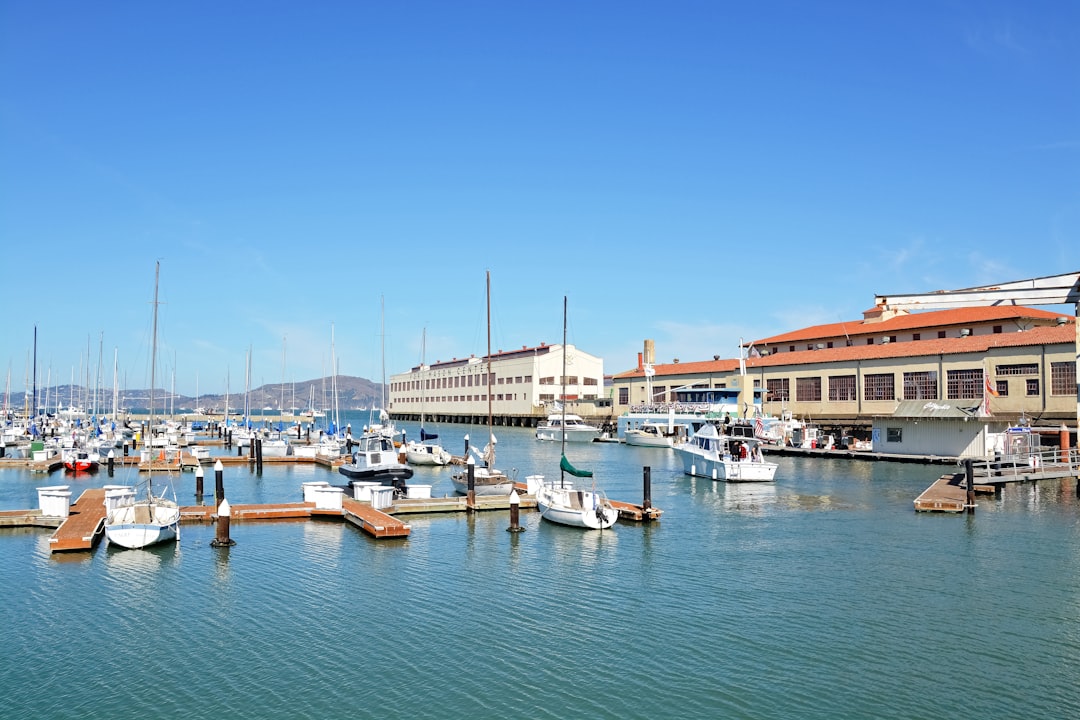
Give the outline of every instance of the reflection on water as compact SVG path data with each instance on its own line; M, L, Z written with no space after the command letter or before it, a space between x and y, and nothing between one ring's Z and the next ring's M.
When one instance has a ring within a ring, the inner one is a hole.
M775 483L727 483L723 489L723 506L725 510L756 513L763 512L776 504L777 500L777 489Z

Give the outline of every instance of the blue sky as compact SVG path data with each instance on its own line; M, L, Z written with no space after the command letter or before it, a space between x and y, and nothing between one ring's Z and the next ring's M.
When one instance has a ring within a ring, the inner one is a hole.
M655 339L659 361L736 357L738 341L860 316L876 295L964 287L1080 271L1080 3L1066 2L494 2L0 2L0 217L6 310L0 353L14 392L24 388L36 324L39 379L66 382L104 357L102 377L111 386L114 351L127 388L147 385L154 263L161 262L158 384L188 394L242 390L247 349L252 348L252 385L305 380L329 374L332 332L340 373L380 379L383 303L387 376L419 363L424 329L428 362L484 353L486 346L484 275L491 270L494 350L562 341L562 296L569 296L569 341L604 359L607 373L631 369L645 338Z

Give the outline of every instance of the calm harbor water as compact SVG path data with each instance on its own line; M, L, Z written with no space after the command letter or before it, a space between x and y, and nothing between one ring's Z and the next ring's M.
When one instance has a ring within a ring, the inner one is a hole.
M685 477L673 452L609 444L570 446L572 463L590 469L611 497L640 502L643 465L652 466L653 503L666 511L660 523L589 533L539 522L536 512L522 512L526 533L508 534L506 513L412 517L408 541L375 541L340 521L233 523L234 549L213 549L214 526L184 525L179 544L146 551L113 551L103 543L92 553L50 556L47 530L0 530L3 648L0 664L0 718L150 717L309 718L351 717L512 718L864 718L1076 717L1080 712L1080 507L1072 480L1009 488L1000 499L981 497L975 516L921 515L912 510L912 500L944 470L939 466L781 458L776 485L733 486ZM299 501L301 481L338 478L322 468L267 466L260 477L243 468L225 468L225 486L230 502ZM559 446L535 441L529 429L497 429L500 468L557 473ZM124 480L122 476L44 476L0 470L0 510L35 507L37 486L69 483L73 490ZM420 469L413 481L432 482L437 495L452 493L448 469ZM448 449L459 453L464 432L480 438L482 428L444 425L438 428ZM181 503L194 503L194 477L189 472L175 479Z

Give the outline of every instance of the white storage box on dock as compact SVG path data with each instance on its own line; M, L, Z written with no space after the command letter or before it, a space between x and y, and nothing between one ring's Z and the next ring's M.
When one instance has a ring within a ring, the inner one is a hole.
M317 502L316 494L316 490L320 488L331 487L328 481L312 481L302 483L303 499L305 503L312 503Z
M104 485L105 493L104 504L106 508L106 512L109 513L124 504L135 495L135 490L133 487L120 485Z
M381 486L381 483L373 481L352 481L353 495L354 499L358 501L368 502L372 502L371 488Z
M327 485L324 487L318 487L314 489L316 509L327 510L342 510L344 491L340 488Z
M393 502L394 487L390 486L378 485L370 488L371 500L371 504L374 509L383 509L392 506Z
M66 484L59 486L50 486L37 488L39 499L39 505L43 516L65 518L69 516L71 492Z
M406 497L410 499L431 499L431 484L416 484L414 485L406 485Z

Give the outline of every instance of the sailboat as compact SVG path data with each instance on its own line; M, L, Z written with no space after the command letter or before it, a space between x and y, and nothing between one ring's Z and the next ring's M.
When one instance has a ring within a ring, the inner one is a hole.
M568 460L565 453L567 438L565 432L562 436L562 453L560 463L560 477L558 481L546 482L542 475L527 476L528 493L535 496L542 518L554 523L581 528L603 530L611 527L618 518L618 512L607 499L603 492L597 489L594 482L591 489L578 488L574 480L566 480L566 474L583 479L592 477L593 472L576 468ZM566 327L567 301L564 295L563 342L563 393L562 407L565 414L566 342Z
M483 462L485 466L473 468L473 490L476 496L489 495L509 495L514 485L513 481L500 470L495 469L495 446L497 441L492 429L493 423L492 400L491 340L490 285L490 270L486 274L487 318L487 387L488 409L487 417L488 433L488 441L481 453L473 450ZM451 478L455 491L460 494L467 495L469 490L468 467L463 471L453 474ZM468 444L468 435L465 440ZM469 463L473 462L470 456Z
M424 426L425 418L426 380L422 379L420 383L421 400L420 441L406 441L405 446L405 452L408 463L412 465L424 465L445 466L452 460L452 455L438 444L429 441L437 439L437 434L427 433ZM425 371L426 328L422 334L421 355L421 371Z
M113 489L106 493L107 513L104 526L105 535L108 542L124 548L143 548L157 543L176 540L179 534L180 510L175 498L169 499L162 494L155 496L153 485L153 461L148 464L147 481L133 487ZM157 332L158 286L160 263L155 265L155 286L153 306L153 330L151 359L150 414L149 428L154 428L154 399Z

